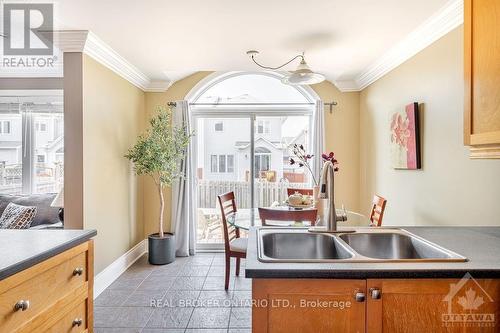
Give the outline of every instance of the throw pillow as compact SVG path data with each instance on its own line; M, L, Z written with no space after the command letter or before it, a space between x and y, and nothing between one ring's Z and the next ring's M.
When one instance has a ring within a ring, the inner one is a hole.
M26 229L30 227L33 220L36 214L37 208L30 206L23 206L12 203L9 203L3 212L0 218L0 229Z

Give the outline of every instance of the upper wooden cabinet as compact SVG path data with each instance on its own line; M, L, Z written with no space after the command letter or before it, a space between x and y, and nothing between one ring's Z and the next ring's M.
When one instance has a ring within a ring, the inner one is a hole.
M471 146L471 158L500 158L500 0L465 0L464 17L464 64L465 84L464 143Z

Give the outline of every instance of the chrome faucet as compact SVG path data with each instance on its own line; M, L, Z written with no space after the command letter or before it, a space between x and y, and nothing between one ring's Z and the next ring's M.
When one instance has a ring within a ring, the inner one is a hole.
M326 222L327 232L337 232L337 221L347 221L347 216L345 210L341 215L337 215L335 206L334 193L334 176L335 166L331 161L327 161L324 165L322 171L320 182L320 188L319 199L329 199L325 210ZM320 218L324 219L325 217L323 216Z

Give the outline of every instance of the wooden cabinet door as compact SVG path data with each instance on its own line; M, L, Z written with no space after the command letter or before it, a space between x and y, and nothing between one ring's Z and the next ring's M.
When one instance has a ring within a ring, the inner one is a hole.
M474 280L469 277L462 279L405 279L383 280L379 279L367 280L367 333L416 333L431 332L435 333L444 332L450 333L499 332L498 319L499 314L500 286L499 280Z
M264 333L310 333L327 332L360 333L365 332L365 309L366 301L359 297L366 294L366 280L299 279L253 279L253 295L254 303L252 309L252 322L253 332ZM355 296L358 292L358 302Z
M465 93L464 140L466 145L471 145L471 158L500 158L500 0L465 0L464 23L464 57Z

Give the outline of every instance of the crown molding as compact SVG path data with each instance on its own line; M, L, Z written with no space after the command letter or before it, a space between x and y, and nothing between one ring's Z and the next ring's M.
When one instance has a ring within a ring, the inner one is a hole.
M143 91L148 92L163 92L167 90L174 82L170 80L151 80L145 90Z
M88 55L98 62L108 68L145 92L163 92L170 87L171 82L167 80L152 80L115 51L108 45L93 33L87 30L63 30L59 31L54 31L54 45L62 52L82 52Z
M356 81L354 80L332 80L331 82L342 92L355 92L360 91L359 87Z
M170 85L169 81L152 80L124 58L121 56L93 33L89 31L84 50L85 53L103 65L107 67L142 90L148 92L148 91L161 92L165 91Z
M87 38L88 38L89 31L85 30L59 30L53 32L53 36L54 46L62 52L83 52Z
M463 23L463 17L464 9L463 0L449 0L447 4L418 27L371 65L363 72L354 79L358 91L361 91L377 80L409 59Z

